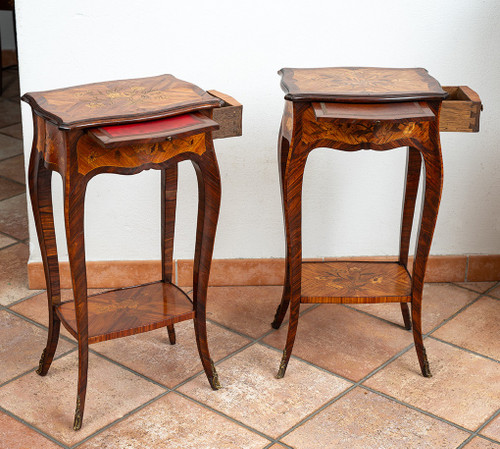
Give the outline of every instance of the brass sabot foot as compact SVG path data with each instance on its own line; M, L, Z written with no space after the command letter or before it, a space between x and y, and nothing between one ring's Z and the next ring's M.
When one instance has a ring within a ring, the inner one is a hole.
M276 376L277 379L280 379L284 377L286 370L288 362L286 352L286 350L284 350L283 353L282 360L281 360L277 375Z
M82 423L82 415L80 398L78 395L77 400L74 421L73 426L73 430L77 431L81 429Z
M45 348L42 353L39 361L39 365L36 371L37 374L41 376L44 376L46 373L47 372L43 370L46 354L46 348Z
M218 390L222 388L222 387L219 381L219 377L217 372L213 361L211 360L212 376L209 380L210 385L213 390Z

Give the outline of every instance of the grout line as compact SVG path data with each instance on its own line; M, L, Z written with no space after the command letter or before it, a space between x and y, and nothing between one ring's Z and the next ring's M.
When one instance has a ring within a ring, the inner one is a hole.
M161 393L153 398L144 403L132 410L125 414L121 417L106 425L90 435L86 437L82 440L76 443L69 448L71 449L75 448L113 426L118 424L137 412L141 410L152 403L158 400L169 393L171 391L166 391Z
M10 308L14 306L19 304L24 301L32 298L40 294L45 292L47 290L35 290L27 296L15 301L11 303L7 306L6 307ZM12 311L14 313L18 313L13 311Z
M389 320L372 314L363 310L362 310L352 307L352 305L344 304L338 304L340 305L354 311L361 313L370 317L378 319L378 320L399 328L402 330L411 332L411 330L412 329L408 330L402 325ZM382 304L391 304L389 303L379 303ZM401 304L396 302L392 304Z
M0 406L0 411L4 413L39 434L40 434L51 441L62 447L66 449L69 449L69 446L66 445L55 439L55 438L21 418L16 415L8 410Z
M11 182L23 187L26 189L26 187L27 187L25 183L22 183L11 178L5 176L0 173L0 178ZM3 201L13 197L16 196L20 195L22 193L18 193L18 194L13 195L10 197L3 198L1 201ZM0 163L6 160L8 159L3 159L5 160L0 161ZM18 154L17 156L19 156ZM25 193L24 191L23 193Z
M420 413L437 420L452 426L458 429L466 432L470 434L472 431L460 425L441 417L430 412L412 405L380 391L365 385L360 385L360 387L371 392L390 400L413 410Z
M479 294L477 298L473 300L469 303L464 305L464 306L444 320L439 324L423 335L426 337L428 336L439 329L445 325L468 308L474 304L485 295L483 294Z
M26 240L29 240L29 236L28 238L23 240L9 234L0 231L0 234L4 236L15 240L16 242L5 247L1 248L2 250L11 246L12 246L17 243L25 243Z
M35 366L22 373L17 375L1 384L0 383L0 388L4 387L12 382L17 380L24 376L29 374L34 371L37 367L36 364ZM67 351L53 358L53 362L59 359L76 351L77 351L77 348L72 348ZM43 377L45 376L41 376L39 377Z
M133 410L118 420L114 421L78 443L74 447L79 446L84 442L100 433L110 427L116 424L132 414L148 405L163 396L172 391L193 401L206 408L211 410L252 431L257 433L271 441L266 447L270 447L275 443L286 444L278 440L289 433L307 421L333 403L358 386L374 392L374 393L382 395L403 405L408 406L416 411L423 413L431 417L436 418L453 425L470 433L472 431L462 428L455 424L442 419L425 411L401 402L394 398L387 396L382 393L360 384L374 375L394 360L412 348L413 344L398 353L379 367L371 372L366 376L343 392L343 393L327 403L315 412L298 423L284 434L277 438L272 438L253 429L240 422L217 411L208 406L189 397L180 392L174 390L203 373L203 370L197 373L187 380L182 382L170 390L162 384L157 384L160 386L168 390L139 407ZM217 363L218 364L239 353L256 343L262 344L262 345L279 352L279 349L273 347L261 341L263 339L277 330L272 329L255 339L212 320L206 320L212 323L251 340L250 342L232 353L219 360ZM465 306L450 317L438 326L426 334L425 337L427 337L433 332L445 324L457 315L477 301L483 296L485 296L486 292L481 293L475 292L478 293L478 298ZM150 379L106 357L92 350L90 352L96 353L99 356L108 360L113 363L120 366L145 379L154 382ZM341 378L343 377L332 372L299 358L293 355L292 357L331 374ZM45 327L5 307L10 312L29 322L45 329ZM475 433L476 434L498 415L499 412L497 412L481 426ZM301 315L306 313L315 308L320 306L320 303L304 310ZM9 305L9 307L40 293L39 291L28 297ZM56 358L59 358L76 350L75 348ZM488 292L497 287L498 283L486 291ZM476 353L452 344L449 345L464 349L469 352ZM467 441L469 441L476 435L472 435ZM35 430L44 435L44 433L34 428ZM363 313L367 313L356 309L352 309ZM436 340L441 341L435 337L430 337ZM352 383L350 379L344 379L346 380ZM62 444L54 440L57 444ZM481 435L483 437L489 440L490 439ZM394 324L390 320L389 323ZM8 383L15 379L11 379ZM464 443L459 447L463 447ZM369 315L373 317L378 318L372 315ZM283 324L286 324L286 320ZM449 343L444 341L443 343Z
M393 361L411 349L415 345L411 344L392 357L360 380L349 387L344 391L334 398L328 401L319 408L297 423L289 429L284 433L277 438L281 439L289 434L296 429L304 424L318 414L351 391L362 384L366 380L371 377L384 368ZM330 373L342 378L340 375L330 372ZM309 362L305 362L311 365L316 367L317 366ZM352 379L348 381L352 383Z
M238 354L256 343L255 341L250 341L250 342L231 353L220 359L216 362L214 362L215 367L216 366L228 359ZM182 381L178 384L171 388L172 391L176 391L182 386L189 382L195 378L205 373L206 372L202 369L188 378Z
M226 328L250 340L249 342L233 352L220 359L216 362L214 362L215 366L221 363L243 351L247 349L256 343L258 343L268 347L276 351L279 351L279 349L270 346L260 341L272 333L278 331L272 328L256 339L234 330ZM200 375L204 374L204 370L199 371L190 377L184 380L172 388L172 391L177 391L177 389L189 382ZM313 306L302 312L301 315L312 309L318 306ZM215 322L213 324L221 325L219 323ZM211 322L213 320L206 320ZM224 327L223 325L220 327Z
M23 186L25 189L23 192L15 194L11 196L4 198L1 200L0 201L1 202L10 200L19 196L25 195L27 194L26 190L26 187L23 183ZM0 178L5 179L6 179L12 182L17 182L12 180L11 180L8 178L4 178L4 177L0 175ZM23 204L27 207L28 204L27 201L26 199Z
M146 376L137 371L134 370L104 355L89 347L89 353L91 353L102 358L103 359L118 366L127 371L141 378L162 388L166 389L170 391L171 389L165 385Z
M481 437L490 441L498 444L499 442L484 435L480 435L479 432L483 430L486 426L498 416L500 415L500 409L499 409L489 418L474 431L465 441L461 443L462 444L456 448L460 449L464 447L468 443L476 436Z
M263 433L256 429L251 427L236 419L220 411L189 396L184 393L178 391L174 391L174 393L179 395L184 398L189 400L217 414L250 431L257 434L262 437L270 441L271 443L275 441L275 438L269 436Z
M226 330L232 333L234 333L238 335L243 338L253 341L256 341L256 338L231 328L219 322L209 318L207 318L206 321L211 324Z
M450 342L444 340L434 336L431 335L427 337L434 340L435 340L453 347L464 351L482 358L485 358L489 360L500 364L500 361L491 357L477 352L460 346Z
M499 285L500 287L500 281L498 282L497 282L491 287L481 294L484 294L482 295L488 294L493 290L497 288Z
M333 375L333 376L341 379L341 380L349 382L350 384L354 384L358 383L352 380L339 374L322 367L297 356L292 353L291 359L297 360L327 374ZM283 351L264 342L256 342L259 344L277 352L281 354Z
M288 435L307 422L316 416L331 405L339 400L359 385L355 384L349 387L338 395L331 399L325 403L320 407L311 413L291 427L287 431L280 435L277 439L280 440Z

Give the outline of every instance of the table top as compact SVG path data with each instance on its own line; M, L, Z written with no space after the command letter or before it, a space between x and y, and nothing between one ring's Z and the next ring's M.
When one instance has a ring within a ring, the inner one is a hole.
M62 129L68 129L89 127L156 119L208 108L220 107L223 102L195 85L178 79L172 75L167 74L153 77L103 82L47 91L26 93L21 99L30 104L36 113L57 125Z
M448 95L441 87L438 81L429 75L426 69L420 68L382 68L360 67L334 67L332 68L283 68L278 73L282 76L281 87L286 92L285 99L293 101L316 101L362 103L375 103L432 100L442 100Z

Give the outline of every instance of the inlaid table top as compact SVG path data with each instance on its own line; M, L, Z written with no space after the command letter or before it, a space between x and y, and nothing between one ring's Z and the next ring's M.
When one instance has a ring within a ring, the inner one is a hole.
M357 67L335 67L333 68L283 68L278 73L282 76L281 87L286 92L285 99L293 101L309 101L350 102L365 103L407 101L428 100L442 100L447 96L447 92L442 89L438 81L429 75L426 69L420 68L379 68Z
M56 124L62 129L69 129L128 122L140 120L148 120L167 117L201 109L220 107L223 102L195 85L178 79L172 75L167 74L153 77L103 82L47 91L27 93L21 98L30 104L36 113Z

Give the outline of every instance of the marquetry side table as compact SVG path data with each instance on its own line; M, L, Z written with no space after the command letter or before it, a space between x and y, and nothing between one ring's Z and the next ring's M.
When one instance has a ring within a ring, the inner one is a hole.
M221 195L220 177L211 132L220 128L213 118L213 110L227 103L192 84L177 79L170 74L155 77L99 83L43 92L26 93L22 98L33 108L34 138L29 167L29 186L36 227L44 266L49 308L49 331L47 345L43 352L37 373L43 376L49 369L57 346L61 322L78 341L79 367L77 401L74 423L75 431L81 428L86 395L89 344L148 331L167 326L171 344L175 343L174 323L193 318L198 349L204 370L213 389L220 388L216 371L208 350L206 328L206 295ZM100 173L135 174L147 169L161 170L161 229L162 279L158 282L110 291L87 297L84 231L84 202L86 187L91 178ZM185 159L193 162L198 180L199 198L193 281L193 301L172 282L172 264L177 186L177 164ZM57 171L63 178L65 223L74 301L61 302L59 270L52 205L51 182L52 171Z
M442 185L442 161L440 145L439 124L441 104L448 94L424 69L402 69L345 67L339 68L300 69L285 68L279 72L286 102L280 130L278 152L286 237L286 271L282 299L271 326L279 328L290 304L290 317L286 344L277 377L283 377L291 355L296 333L301 303L369 303L400 302L406 329L412 329L422 375L431 376L422 336L421 321L421 303L425 271L439 207ZM301 203L303 175L307 158L312 149L324 147L346 151L368 149L381 151L407 146L407 168L400 240L400 252L398 262L302 262ZM411 275L408 268L408 253L422 161L424 165L424 199L416 253ZM475 128L467 131L477 131L480 102L476 101ZM449 110L457 111L471 106L465 100L459 108L450 105ZM454 114L447 118L448 130L454 130ZM473 115L467 110L469 122ZM411 315L407 304L411 304Z

